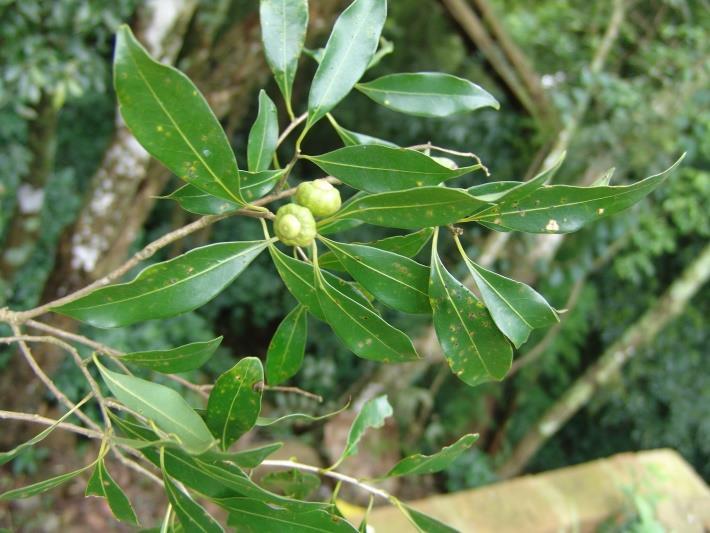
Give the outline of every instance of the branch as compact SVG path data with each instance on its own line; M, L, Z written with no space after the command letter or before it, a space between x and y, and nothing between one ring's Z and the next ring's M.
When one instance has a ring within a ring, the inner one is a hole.
M15 420L29 422L49 426L56 424L57 420L52 419L35 414L25 413L10 411L0 410L0 419L5 420ZM73 424L65 422L60 422L56 427L93 439L104 439L104 434L100 431L89 429Z

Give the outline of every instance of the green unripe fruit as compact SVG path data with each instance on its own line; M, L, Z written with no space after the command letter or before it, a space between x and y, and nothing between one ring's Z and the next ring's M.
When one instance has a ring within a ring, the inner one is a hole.
M318 179L313 181L301 183L298 187L294 199L295 203L308 208L316 217L326 217L335 213L341 207L341 199L339 190L325 179Z
M274 223L274 231L277 237L286 245L293 246L308 247L313 243L316 235L316 223L312 213L308 208L294 204L288 204L283 206L277 211Z

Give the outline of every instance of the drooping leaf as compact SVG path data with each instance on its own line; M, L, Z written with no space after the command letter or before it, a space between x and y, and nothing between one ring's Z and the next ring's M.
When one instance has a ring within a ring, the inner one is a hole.
M518 201L506 198L495 206L472 216L471 220L483 223L487 226L502 231L521 231L531 233L567 233L579 230L585 224L617 213L635 204L659 186L682 160L684 155L672 166L663 172L626 186L609 186L581 187L565 185L557 185L541 187Z
M260 17L263 42L267 60L286 103L287 109L291 110L291 102L292 88L298 66L298 62L304 43L308 25L308 0L260 0Z
M292 413L275 418L259 417L256 424L257 426L262 427L270 426L282 422L296 422L301 421L310 423L328 419L346 410L349 406L349 401L341 408L335 411L318 416L315 416L302 413Z
M377 299L386 305L403 312L419 314L427 314L431 312L428 293L429 268L401 255L391 252L363 245L339 243L323 238L323 240L352 277Z
M351 90L362 76L375 53L386 16L387 6L386 0L354 0L339 17L334 25L322 58L311 85L308 102L309 115L305 128L308 129L341 101Z
M58 313L67 315L97 327L108 328L125 326L146 320L171 317L194 309L206 303L218 294L240 274L269 243L265 240L244 242L218 243L194 249L173 259L147 267L131 282L100 288L77 300L52 309Z
M259 386L263 384L264 374L261 361L254 357L247 357L242 359L233 367L218 378L210 394L207 409L207 424L214 436L218 438L222 449L226 450L233 443L254 426L260 411L262 392Z
M267 489L291 498L302 499L308 498L320 485L320 479L317 475L307 472L302 472L296 469L290 469L274 472L270 472L263 476L260 483Z
M461 176L480 169L481 165L476 165L454 169L442 165L432 158L416 150L396 148L374 144L348 146L317 156L303 156L325 171L353 188L369 192L376 192L396 191L426 186L434 186L453 178Z
M469 434L462 437L454 443L441 449L439 452L429 456L418 454L407 457L398 462L384 477L404 476L409 475L419 475L435 473L443 470L450 466L458 457L472 446L478 439L478 434Z
M132 34L128 26L122 25L117 35L114 63L114 81L121 114L128 127L144 148L182 179L215 196L240 204L244 203L240 193L240 178L236 160L227 138L216 117L195 85L181 72L169 66L154 61Z
M389 141L368 135L352 131L345 128L335 121L330 112L327 116L331 124L345 146L364 145L377 145L388 146L393 148L397 148L397 145Z
M104 381L114 396L122 403L155 423L157 427L167 433L175 436L183 445L186 451L198 454L203 453L213 445L214 441L210 432L205 423L180 394L168 387L132 376L110 371L94 359Z
M403 504L404 508L408 514L408 517L413 524L421 531L428 533L460 533L459 530L453 528L432 517Z
M121 488L110 475L105 466L103 457L97 462L91 477L88 482L85 492L86 496L94 495L106 499L107 502L113 514L118 520L138 525L138 519L132 506L131 503Z
M534 329L547 327L554 324L559 320L556 312L539 293L527 285L486 269L475 263L464 255L465 261L480 292L481 296L497 327L512 341L517 349L525 343Z
M241 206L235 203L212 195L192 185L187 184L164 197L178 202L182 208L189 212L201 215L218 215L237 211ZM241 170L242 195L247 202L258 199L270 192L283 175L284 169L268 170L253 173Z
M386 395L382 395L367 401L363 406L353 422L348 435L345 448L340 458L335 464L339 464L344 459L357 453L357 448L358 444L366 432L369 428L380 428L384 426L385 420L393 414L392 406L389 403Z
M196 531L207 533L219 533L224 531L218 522L200 505L185 492L181 491L173 482L163 467L163 481L168 499L181 523L186 531Z
M386 75L370 82L358 84L357 89L379 104L393 110L412 115L428 117L445 117L475 110L484 107L500 108L499 104L493 96L477 85L467 80L444 73L422 72L420 73L401 73Z
M326 280L323 272L316 269L317 297L326 322L330 325L334 332L353 353L362 358L388 363L417 360L419 356L414 348L411 340L406 334L390 325L372 310L362 305L334 287Z
M192 343L172 349L137 352L123 355L120 359L146 368L165 373L175 373L186 372L201 367L214 353L219 346L223 336L209 341Z
M89 400L93 397L93 394L89 394L79 402L75 406L56 421L34 437L10 450L6 452L0 452L0 465L3 465L12 460L25 450L44 440L47 436L63 422L71 416Z
M298 304L283 320L272 337L267 351L266 366L266 374L267 382L272 385L277 385L296 374L301 366L304 357L307 333L307 309L303 306Z
M344 207L335 215L333 219L355 219L379 226L406 229L418 229L455 223L467 215L488 204L470 196L465 190L440 187L420 187L415 189L371 194L361 197Z
M230 498L217 502L231 513L227 524L234 527L236 531L247 533L301 533L305 531L341 533L352 533L357 532L345 519L322 510L317 510L305 512L296 512L286 509L270 506L261 501L248 498Z
M257 117L250 131L248 138L247 152L248 166L249 171L256 172L264 171L268 169L275 151L279 132L277 110L275 105L263 89L259 94L259 108Z
M6 491L0 495L0 501L9 501L31 497L48 491L78 476L93 467L95 462L76 470L64 473L54 477L23 487Z
M474 386L490 380L501 380L510 368L512 361L512 350L510 344L496 326L485 308L472 292L452 276L445 268L438 255L435 238L432 250L431 275L429 291L436 333L446 359L453 373L468 385Z

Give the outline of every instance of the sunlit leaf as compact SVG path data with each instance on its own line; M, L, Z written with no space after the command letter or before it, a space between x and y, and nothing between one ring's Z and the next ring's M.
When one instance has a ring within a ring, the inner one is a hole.
M454 443L441 449L439 452L429 456L418 454L407 457L398 462L384 477L404 476L409 475L419 475L435 473L443 470L450 466L458 457L472 446L478 439L478 434L470 434L462 437Z
M283 320L272 337L267 351L266 366L266 372L267 382L272 385L277 385L296 374L301 366L304 357L307 333L307 312L305 306L299 305L290 312Z
M348 435L345 448L340 458L335 464L339 464L344 459L357 453L357 448L358 444L366 432L369 428L380 428L384 426L385 420L393 414L393 410L387 399L386 394L378 397L368 400L363 406L353 422Z
M405 505L404 508L407 513L410 520L420 531L427 533L459 533L459 530L453 528L432 517Z
M204 342L197 342L166 350L156 350L130 353L121 356L120 360L165 373L175 373L186 372L201 367L214 353L219 346L223 337Z

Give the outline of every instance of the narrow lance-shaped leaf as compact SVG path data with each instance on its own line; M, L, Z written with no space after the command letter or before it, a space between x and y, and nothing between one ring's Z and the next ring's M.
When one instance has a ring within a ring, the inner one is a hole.
M386 0L355 0L337 19L325 48L324 54L316 72L310 90L308 104L309 114L305 128L308 129L341 101L351 90L365 71L376 50L386 16L387 6Z
M439 452L429 456L419 454L410 456L405 458L400 461L387 473L385 477L390 477L412 475L419 475L435 473L443 470L450 466L458 457L472 446L478 439L478 434L469 434L462 437L454 443L441 449Z
M303 156L329 174L339 179L353 188L370 192L378 192L395 191L425 186L434 186L446 181L469 173L481 168L480 164L454 169L442 165L431 157L415 150L368 144L370 145L347 146L319 156Z
M138 352L123 355L119 359L156 371L166 373L174 373L187 372L201 367L214 353L219 346L223 337L204 342L197 342L166 350L157 350Z
M403 507L407 514L407 518L416 526L418 530L427 533L460 533L458 530L447 525L435 518L425 514L409 506L403 506Z
M10 490L0 494L0 501L9 501L31 497L48 491L78 476L93 467L95 462L76 470L58 475L52 478L35 483L28 486Z
M73 317L97 327L108 328L125 326L146 320L171 317L200 307L217 295L240 274L267 245L269 241L251 241L245 242L218 243L195 249L171 260L146 267L132 282L100 288L81 298L65 305L53 308L55 312Z
M499 104L493 96L477 85L467 80L444 73L422 72L420 73L400 73L387 75L367 83L357 84L357 89L376 102L390 109L411 115L429 117L445 117L475 110L484 107L499 109Z
M318 300L326 321L337 335L350 350L358 356L367 359L388 363L411 361L419 358L410 338L406 334L390 325L372 310L362 305L335 288L326 280L322 272L316 267L316 283Z
M484 306L471 291L453 277L442 264L437 251L437 233L432 246L431 273L429 292L433 314L433 320L438 339L446 359L453 373L466 383L473 386L492 380L501 380L510 368L512 361L512 349L505 337L497 328Z
M341 408L335 411L327 413L323 415L317 416L301 413L292 413L275 418L261 417L257 419L256 425L260 427L264 427L283 422L294 422L292 423L301 422L312 423L330 418L346 410L349 406L349 401Z
M339 243L322 238L323 240L345 267L350 275L378 300L392 308L403 312L419 314L427 314L431 312L428 295L429 269L411 259L394 253L363 245Z
M287 108L292 115L291 102L292 88L298 66L298 62L304 43L308 25L309 12L307 0L260 0L260 17L263 42L267 60L286 103Z
M118 30L114 63L114 81L121 114L128 127L144 148L182 179L214 195L241 204L245 203L240 193L240 178L236 160L227 138L217 119L204 98L192 82L178 70L154 61L132 34L130 28L124 25Z
M278 137L278 118L276 106L263 89L259 94L259 108L257 117L250 131L248 138L247 152L248 166L249 171L254 172L264 171L268 169L275 151Z
M207 409L207 424L214 435L219 439L221 447L225 450L240 437L254 426L260 411L262 393L259 387L263 385L264 377L263 369L260 359L253 357L247 357L242 359L231 369L220 376L210 394Z
M502 202L494 207L475 215L470 219L495 229L505 231L520 231L532 233L567 233L579 230L585 224L617 213L635 204L659 186L682 160L684 155L673 166L661 173L627 186L610 186L580 187L565 185L557 185L539 188L519 201L511 202Z
M454 223L488 203L471 197L465 190L439 187L421 187L416 189L370 194L359 198L341 209L332 219L355 219L379 226L406 229L418 229L445 225ZM319 223L319 227L326 224L327 220Z
M327 117L336 132L345 146L364 145L377 145L388 146L393 148L397 148L396 144L389 141L385 140L365 134L360 133L349 130L340 125L332 116L329 112Z
M230 461L242 468L250 469L255 468L263 462L267 457L275 452L283 446L283 442L275 442L263 446L234 452L219 453L219 458Z
M105 498L113 514L118 520L138 525L138 520L131 503L121 488L110 475L105 465L102 457L96 464L91 477L88 482L85 492L86 497L92 495Z
M480 292L481 296L497 327L512 341L517 349L525 343L534 329L547 327L559 321L557 314L554 310L540 294L526 284L513 280L484 268L469 259L461 248L461 253Z
M122 403L155 423L157 427L167 433L175 436L183 445L188 452L198 454L203 453L213 445L214 440L203 419L199 416L179 393L168 387L132 376L110 371L94 359L104 381L113 395Z
M385 420L393 414L392 406L389 404L386 394L378 397L368 400L363 406L353 422L347 437L345 449L336 464L340 464L344 459L357 453L357 448L358 444L366 432L369 428L380 428L384 426Z
M266 366L266 372L267 382L272 385L277 385L296 374L301 366L304 357L307 333L307 309L303 306L298 304L283 320L272 337L267 351Z

